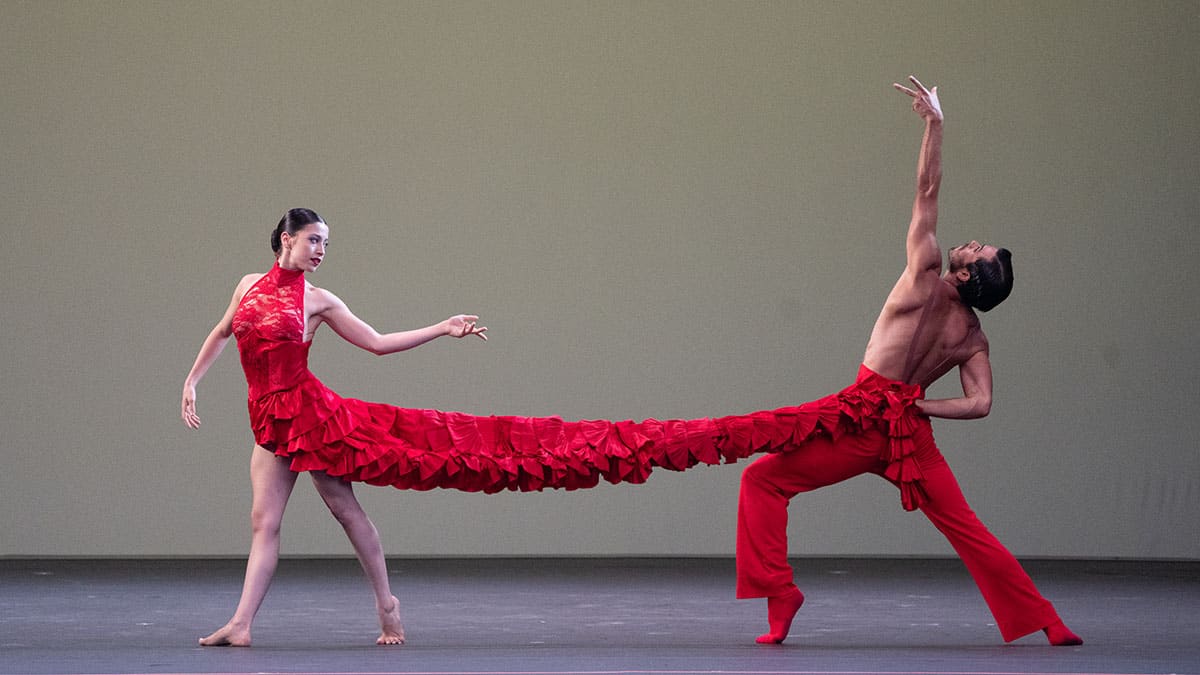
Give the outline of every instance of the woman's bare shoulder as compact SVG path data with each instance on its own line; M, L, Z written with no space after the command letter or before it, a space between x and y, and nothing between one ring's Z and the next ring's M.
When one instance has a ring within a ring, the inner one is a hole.
M343 304L341 300L332 292L327 289L307 283L306 288L306 297L305 301L312 314L321 314L329 309Z
M240 297L242 295L267 274L259 272L244 275L239 281L235 289L235 295Z
M251 273L243 276L239 281L234 289L232 301L235 305L239 303L244 296L259 280L265 276L265 273Z

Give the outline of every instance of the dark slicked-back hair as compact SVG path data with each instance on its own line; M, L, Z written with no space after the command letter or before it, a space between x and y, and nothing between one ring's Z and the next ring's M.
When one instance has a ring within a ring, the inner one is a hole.
M970 275L969 279L957 287L960 297L964 303L983 312L989 311L1008 297L1013 287L1013 274L1010 250L1000 247L994 260L981 260L968 264L966 268Z
M314 211L303 208L293 208L285 213L272 233L270 239L272 250L278 255L282 249L281 234L285 232L293 236L310 224L318 222L325 222Z

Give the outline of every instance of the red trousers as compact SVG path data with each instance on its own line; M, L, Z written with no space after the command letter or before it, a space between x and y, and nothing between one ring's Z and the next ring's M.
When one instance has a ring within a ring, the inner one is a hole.
M777 596L794 586L793 572L787 560L787 509L791 497L865 473L884 476L889 438L885 431L867 424L867 428L839 435L817 434L781 452L764 456L748 466L742 475L737 530L737 598L751 598ZM920 486L925 494L918 507L948 540L967 567L992 612L1004 640L1009 642L1058 621L1054 607L1039 592L1013 555L986 528L967 503L950 468L936 446L928 418L916 417L912 432L912 454L921 475ZM880 377L863 368L876 379Z

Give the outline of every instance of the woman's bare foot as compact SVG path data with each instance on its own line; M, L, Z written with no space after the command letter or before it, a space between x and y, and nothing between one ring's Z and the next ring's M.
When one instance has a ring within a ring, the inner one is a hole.
M231 622L210 635L199 639L200 646L224 646L247 647L251 646L251 634L248 626L238 626Z
M400 616L398 599L392 595L390 607L386 608L379 608L379 614L382 633L376 641L378 645L402 645L405 641L405 635Z

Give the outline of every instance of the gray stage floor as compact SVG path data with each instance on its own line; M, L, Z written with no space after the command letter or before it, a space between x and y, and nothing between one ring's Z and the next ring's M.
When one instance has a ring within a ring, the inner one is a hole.
M783 646L756 646L752 639L765 629L765 602L733 600L733 562L726 559L529 559L390 560L394 588L401 599L409 644L399 648L377 648L372 599L354 560L284 560L256 624L252 649L199 648L194 640L226 621L240 589L243 562L218 560L0 560L0 673L856 673L1200 673L1200 562L1028 561L1027 569L1070 626L1087 640L1083 647L1050 648L1039 633L1005 646L972 582L957 560L805 559L796 561L798 581L809 598Z

